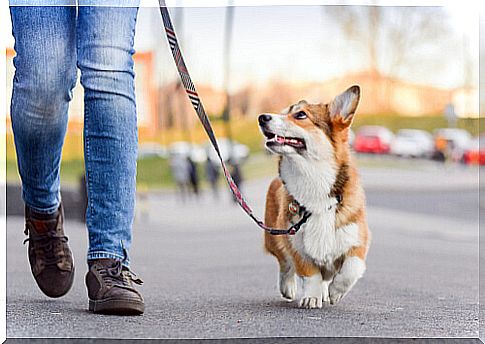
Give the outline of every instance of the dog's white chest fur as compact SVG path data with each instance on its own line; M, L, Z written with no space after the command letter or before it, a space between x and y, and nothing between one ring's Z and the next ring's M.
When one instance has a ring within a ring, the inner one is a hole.
M294 247L302 256L312 260L318 265L326 267L329 270L333 270L333 265L336 260L347 252L351 247L359 245L359 236L357 224L353 223L339 228L335 228L335 207L331 207L333 208L325 213L314 214L310 217L307 222L297 234L292 239L292 243Z
M308 259L313 260L316 264L332 270L334 262L352 247L359 245L359 232L358 225L354 223L335 229L336 213L336 200L328 196L335 181L335 168L327 163L317 164L309 163L297 157L290 160L285 158L281 161L280 172L282 178L289 193L312 214L296 235L291 238L292 244L299 254Z

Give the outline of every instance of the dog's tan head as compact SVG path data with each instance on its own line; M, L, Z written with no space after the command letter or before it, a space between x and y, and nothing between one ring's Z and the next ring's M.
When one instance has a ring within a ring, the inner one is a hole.
M303 100L290 106L279 114L261 114L258 119L261 131L266 138L266 149L280 155L299 155L318 160L322 159L335 158L335 154L342 145L348 147L348 130L351 124L360 99L360 86L353 85L328 104L310 104Z

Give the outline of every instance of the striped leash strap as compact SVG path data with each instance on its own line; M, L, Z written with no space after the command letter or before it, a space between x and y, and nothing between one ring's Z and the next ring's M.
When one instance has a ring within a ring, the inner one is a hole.
M182 55L172 23L169 13L164 0L159 0L160 9L166 34L172 53L173 57L183 85L188 97L192 104L216 152L221 164L225 178L234 196L241 207L246 213L259 227L273 235L286 235L284 234L294 235L312 214L306 210L303 212L302 217L298 222L287 229L279 229L268 227L260 220L255 216L251 208L245 200L239 189L233 180L225 164L220 151L219 146L208 117L204 109L203 105L190 76Z

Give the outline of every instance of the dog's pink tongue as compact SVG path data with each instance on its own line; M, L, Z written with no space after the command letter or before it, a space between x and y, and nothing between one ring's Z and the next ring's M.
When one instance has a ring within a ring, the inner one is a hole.
M276 141L281 144L284 144L285 143L285 139L284 137L276 136Z

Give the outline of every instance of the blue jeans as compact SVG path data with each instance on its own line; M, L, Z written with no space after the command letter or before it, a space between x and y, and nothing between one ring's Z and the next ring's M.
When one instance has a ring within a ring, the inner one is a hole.
M138 9L137 1L133 7L58 6L54 7L10 7L16 55L14 59L15 72L11 105L11 117L19 171L22 182L22 194L25 204L38 212L47 213L55 212L60 204L60 167L61 153L68 121L68 107L77 78L78 67L81 74L80 80L84 90L84 152L88 201L86 220L89 238L88 260L103 258L125 259L125 265L129 265L127 254L131 244L131 232L134 215L136 178L137 134L133 62L135 25Z

